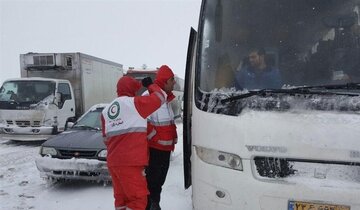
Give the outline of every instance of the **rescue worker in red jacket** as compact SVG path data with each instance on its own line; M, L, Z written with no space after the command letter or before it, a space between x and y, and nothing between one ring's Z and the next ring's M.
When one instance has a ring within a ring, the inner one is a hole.
M174 151L174 146L177 142L176 126L174 120L174 114L169 102L175 98L175 97L172 93L175 83L174 75L171 69L167 66L163 64L158 71L154 83L158 85L162 90L163 94L167 94L166 102L155 112L148 117L148 135L150 156L149 161L149 165L146 170L146 176L150 193L147 208L149 210L160 210L160 196L162 189L162 185L164 184L167 174L169 168L171 151Z
M125 76L120 78L117 84L117 93L118 97L114 100L103 110L101 118L102 122L102 131L105 138L105 143L107 147L107 164L112 180L115 202L115 210L142 210L146 209L148 192L144 169L148 164L148 156L147 135L146 131L147 123L147 117L164 103L166 97L158 86L152 83L151 78L146 78L142 80L143 85L149 89L150 96L135 96L141 85L141 83L130 77Z

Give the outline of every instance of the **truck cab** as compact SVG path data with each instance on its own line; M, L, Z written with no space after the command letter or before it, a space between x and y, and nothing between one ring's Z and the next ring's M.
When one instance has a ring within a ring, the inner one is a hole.
M3 84L0 90L0 135L2 138L21 141L36 140L45 140L52 135L64 130L66 122L67 121L75 116L75 103L73 90L69 81L63 80L43 78L34 77L32 78L23 78L6 80Z

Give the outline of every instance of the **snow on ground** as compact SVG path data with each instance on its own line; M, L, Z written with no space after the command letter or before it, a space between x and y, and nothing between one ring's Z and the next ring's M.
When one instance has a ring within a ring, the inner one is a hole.
M84 210L113 209L113 201L112 188L111 184L105 185L102 183L95 183L79 181L74 181L62 183L54 183L40 178L40 174L35 165L35 160L39 155L40 142L28 143L8 141L0 138L0 210L25 210L29 209L40 210L58 210L62 209L71 210ZM161 204L163 210L192 210L191 199L191 189L185 190L183 186L182 145L182 124L177 124L178 129L179 141L172 157L168 174L163 190Z

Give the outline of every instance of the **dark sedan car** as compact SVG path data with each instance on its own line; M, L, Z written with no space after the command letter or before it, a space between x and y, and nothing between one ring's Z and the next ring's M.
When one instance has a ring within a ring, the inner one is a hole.
M83 115L77 121L71 128L52 138L43 143L40 150L40 155L43 156L36 159L36 165L42 177L60 180L74 179L100 181L109 181L111 180L106 163L107 150L102 138L100 115L106 104L99 104L92 107Z

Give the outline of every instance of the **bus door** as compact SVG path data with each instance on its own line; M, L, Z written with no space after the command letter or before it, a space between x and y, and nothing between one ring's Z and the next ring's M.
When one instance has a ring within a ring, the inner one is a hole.
M183 122L183 153L184 175L184 184L185 190L191 186L191 145L192 147L191 140L191 118L192 112L193 90L192 81L194 78L195 56L196 48L195 43L196 45L196 40L197 32L191 27L190 34L187 54L186 69L185 76L184 99Z

